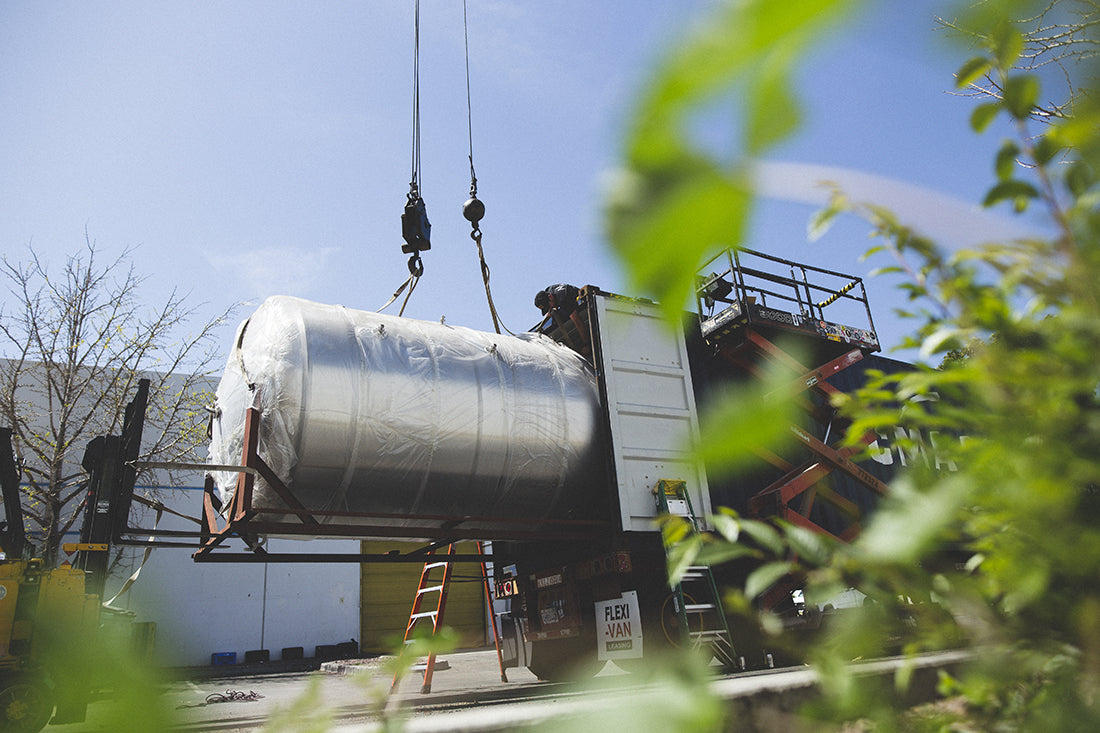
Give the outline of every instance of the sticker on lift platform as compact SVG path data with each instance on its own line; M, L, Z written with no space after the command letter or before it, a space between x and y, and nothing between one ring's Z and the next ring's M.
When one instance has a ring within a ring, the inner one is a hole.
M629 591L622 594L620 598L608 601L595 602L595 609L598 637L598 660L610 660L642 657L642 630L637 591Z

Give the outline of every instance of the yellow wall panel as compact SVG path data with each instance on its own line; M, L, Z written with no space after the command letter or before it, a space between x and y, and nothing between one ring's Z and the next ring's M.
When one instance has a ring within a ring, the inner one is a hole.
M399 647L408 622L423 566L417 563L364 563L361 567L361 648L368 653L390 653L394 651L393 638ZM463 563L454 565L444 616L444 624L456 630L460 637L460 648L482 647L493 642L486 631L485 603L480 564ZM362 549L363 554L381 554L397 548L403 553L410 551L411 545L386 541L363 541ZM457 553L476 554L476 543L464 543L455 548ZM434 610L437 595L427 594L421 611ZM425 619L422 624L431 623Z

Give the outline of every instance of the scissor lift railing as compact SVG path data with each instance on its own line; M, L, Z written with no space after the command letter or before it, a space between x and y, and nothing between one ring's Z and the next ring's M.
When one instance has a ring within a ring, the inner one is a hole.
M716 255L703 266L697 279L697 301L703 336L709 340L717 340L747 325L754 325L852 345L868 351L877 351L879 346L862 278L775 257L748 249L731 250Z
M829 403L839 391L825 380L858 362L879 346L861 278L792 262L749 250L727 251L705 264L697 290L702 335L741 376L759 381L778 372L791 380L797 403L822 430L807 429L808 421L788 425L805 457L791 459L760 447L756 453L781 473L781 477L756 491L748 500L749 510L759 516L779 516L795 524L850 542L860 531L862 516L858 505L831 487L829 476L844 475L861 488L880 496L887 486L852 459L862 446L838 446L844 426ZM865 314L865 325L847 325L831 320L834 304L844 302L851 306L844 313ZM832 531L813 519L814 504L822 500L833 507ZM863 446L876 438L871 432L861 438ZM805 348L797 353L785 346L790 342ZM811 366L804 359L811 354L821 363Z

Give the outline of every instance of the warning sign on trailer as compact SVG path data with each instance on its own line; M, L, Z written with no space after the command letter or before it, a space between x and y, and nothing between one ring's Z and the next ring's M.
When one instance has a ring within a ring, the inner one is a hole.
M595 610L598 633L598 660L610 660L642 657L642 636L641 619L636 591L629 591L622 594L620 598L608 601L595 602Z

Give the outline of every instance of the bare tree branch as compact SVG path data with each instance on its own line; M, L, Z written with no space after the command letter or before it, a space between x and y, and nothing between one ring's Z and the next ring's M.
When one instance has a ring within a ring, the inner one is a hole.
M1036 119L1046 121L1071 116L1076 105L1091 92L1091 84L1082 82L1082 69L1100 55L1100 0L1052 0L1033 16L1016 21L1016 28L1024 38L1024 46L1016 65L1020 71L1043 72L1046 84L1059 89L1048 93L1048 99L1035 107L1033 114ZM935 20L940 27L978 47L989 47L991 29L975 29L966 27L958 21L939 17ZM1003 99L1003 80L993 75L985 75L962 92L962 96L985 97L997 100Z
M198 308L186 305L187 297L173 290L160 304L150 308L140 294L145 279L134 268L131 249L125 248L117 257L104 259L87 231L82 249L66 259L56 276L31 246L22 262L0 257L0 277L8 296L0 306L0 422L12 425L13 443L24 484L24 509L33 531L43 535L47 560L53 562L64 534L77 522L83 472L80 462L86 442L98 435L120 432L125 407L141 377L150 377L158 387L151 393L142 457L160 460L192 461L199 458L206 441L204 404L210 401L207 385L219 362L214 340L216 329L232 315L230 307L191 333L185 333Z

